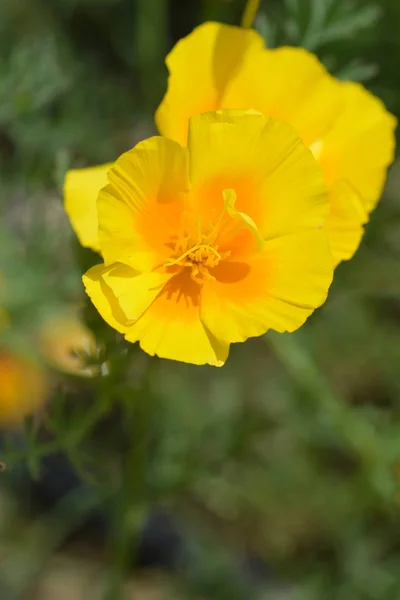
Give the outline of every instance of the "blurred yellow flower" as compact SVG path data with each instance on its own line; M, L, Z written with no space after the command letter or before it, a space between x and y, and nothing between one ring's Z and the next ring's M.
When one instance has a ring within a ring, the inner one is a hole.
M90 359L96 358L98 353L96 341L92 333L78 318L75 313L66 313L59 315L55 315L44 322L40 330L38 338L40 350L43 357L47 362L52 367L70 374L82 376L91 377L98 373L99 369L98 364L90 364Z
M282 119L293 127L306 145L310 147L321 165L331 196L331 211L327 226L335 263L351 258L358 247L363 233L363 227L381 195L387 169L394 157L396 119L385 110L384 104L358 84L338 81L332 77L314 55L301 48L283 47L276 49L265 49L263 39L255 31L212 22L200 26L184 39L180 40L167 57L166 62L170 73L167 92L156 114L156 123L161 134L186 145L189 118L194 115L221 108L242 109L255 109L271 117Z
M263 334L270 328L283 332L296 330L316 308L324 302L332 277L332 260L323 226L329 207L323 176L312 154L288 125L253 111L219 111L192 118L189 127L188 149L167 138L154 137L144 141L118 159L108 174L109 183L100 193L98 201L99 242L104 264L93 267L83 278L87 293L105 320L132 342L139 341L142 349L151 355L197 364L222 365L227 358L230 344Z
M21 423L25 416L32 414L41 408L47 397L49 387L46 374L35 362L5 350L0 350L0 426L13 426Z

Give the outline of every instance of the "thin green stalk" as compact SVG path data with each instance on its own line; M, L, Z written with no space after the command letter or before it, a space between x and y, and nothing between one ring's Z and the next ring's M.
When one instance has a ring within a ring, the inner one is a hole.
M22 461L34 460L36 461L45 456L60 451L61 447L59 441L53 440L53 441L44 443L37 446L31 450L24 449L22 450L13 450L7 451L1 454L1 458L4 462L7 469L12 468ZM33 456L28 453L33 452Z
M165 57L168 47L168 9L166 0L137 0L136 5L135 31L133 36L137 58L137 65L139 73L140 87L143 105L147 111L150 107L153 112L161 99L165 83L164 64Z
M128 401L126 419L128 426L129 447L123 462L121 488L117 497L114 510L114 520L111 543L111 549L114 563L109 575L107 588L103 596L103 600L116 600L121 597L121 592L126 576L139 544L140 534L146 519L149 503L147 483L148 457L150 430L150 419L152 407L151 399L147 387L149 379L149 373L145 374L145 382L141 390L137 391Z
M247 0L247 1L242 18L241 25L244 28L251 28L254 22L257 13L259 9L260 0Z
M77 447L94 428L105 415L109 412L111 404L110 399L109 387L107 384L102 391L100 388L99 397L87 411L82 416L81 414L79 421L74 422L74 427L67 432L64 439L62 441L66 450Z

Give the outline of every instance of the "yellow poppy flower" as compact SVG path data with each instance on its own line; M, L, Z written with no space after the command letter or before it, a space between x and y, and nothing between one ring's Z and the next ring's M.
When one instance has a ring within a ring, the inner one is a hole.
M395 142L394 138L395 118L385 110L384 104L358 84L341 82L332 77L314 55L301 48L284 47L276 49L265 49L262 39L255 31L212 22L200 26L184 39L180 40L167 57L166 62L170 73L167 92L156 114L156 123L161 134L186 145L189 117L200 113L221 108L242 109L254 109L272 117L281 119L293 126L304 142L312 149L322 168L330 191L331 211L327 227L335 263L351 258L358 247L363 233L363 227L382 192L388 166L393 160Z
M14 426L23 421L24 417L37 411L42 406L46 399L49 387L47 378L45 372L35 363L28 359L9 352L5 350L0 350L0 426Z
M104 264L92 267L83 278L87 293L104 319L130 342L139 341L142 349L151 355L197 364L223 365L227 357L230 343L261 335L271 328L281 332L296 330L316 308L324 302L332 277L332 258L323 226L329 207L323 176L313 155L288 125L255 112L237 111L219 111L191 118L187 149L167 138L154 137L144 141L118 159L108 173L108 184L100 193L98 200L99 242Z

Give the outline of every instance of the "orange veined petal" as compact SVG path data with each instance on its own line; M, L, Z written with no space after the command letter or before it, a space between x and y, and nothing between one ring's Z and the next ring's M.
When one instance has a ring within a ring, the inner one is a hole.
M221 107L221 99L228 83L241 69L245 61L251 61L264 47L263 38L253 30L211 22L207 22L196 28L191 34L179 41L167 57L166 62L170 74L167 92L155 115L156 124L161 134L176 140L184 146L187 142L188 123L191 116L215 109Z
M142 142L118 159L109 173L109 185L101 191L98 201L100 247L106 264L121 262L139 271L149 271L162 264L170 256L173 236L177 234L182 213L184 209L185 193L188 188L188 151L169 139L158 137L153 137Z
M101 166L71 170L67 172L64 183L64 206L69 218L82 246L91 248L97 252L100 248L98 236L97 198L101 189L107 185L107 173L113 164L109 163Z
M333 273L332 259L326 234L320 230L301 232L267 241L262 253L247 262L224 262L214 269L215 281L206 282L201 291L201 306L200 315L203 322L218 339L233 342L241 342L250 337L262 335L270 328L280 332L293 331L302 325L309 315L325 301Z
M271 238L305 228L322 226L327 218L329 209L326 186L320 169L313 155L290 126L278 120L271 119L261 114L242 111L222 110L193 117L190 122L189 132L190 180L193 187L190 194L192 205L202 218L204 223L215 223L224 209L224 190L233 189L236 195L235 209L253 220L263 238Z

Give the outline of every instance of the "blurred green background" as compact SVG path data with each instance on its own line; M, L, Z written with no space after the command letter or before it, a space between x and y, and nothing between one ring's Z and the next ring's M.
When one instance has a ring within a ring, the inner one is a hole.
M339 267L327 302L298 333L288 336L270 335L234 347L224 369L201 368L147 358L135 347L122 345L84 298L80 276L98 258L80 248L63 211L61 192L66 169L107 162L154 132L153 114L166 88L165 53L197 24L209 19L239 24L245 1L238 0L0 0L0 272L7 284L0 290L0 303L8 312L11 324L2 334L2 345L36 353L36 331L46 317L79 305L98 342L99 352L91 358L102 373L87 380L51 370L52 396L43 415L26 421L23 429L1 435L6 471L0 475L0 598L111 600L125 598L320 600L400 600L400 162L392 167L384 197L374 214L355 259ZM316 52L335 76L361 81L382 99L396 116L400 116L400 2L391 0L263 0L255 25L270 47L283 44L302 45ZM156 520L150 527L150 551L143 541L143 524L160 511L173 523L173 534Z

